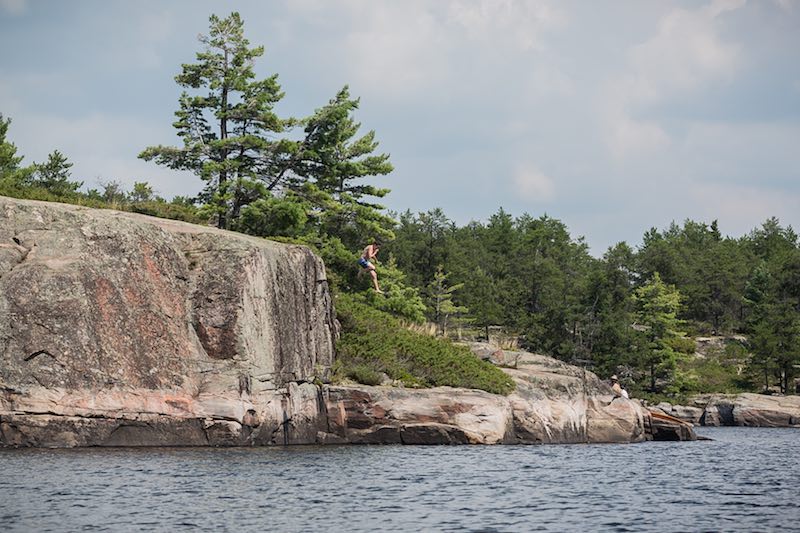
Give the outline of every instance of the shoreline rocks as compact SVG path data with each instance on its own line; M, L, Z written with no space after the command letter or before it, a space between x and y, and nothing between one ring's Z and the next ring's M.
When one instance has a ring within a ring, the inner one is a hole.
M362 443L448 444L639 442L653 438L650 415L638 402L615 397L608 386L591 373L544 356L492 349L501 364L513 361L514 368L503 368L514 378L518 389L507 397L474 390L444 388L426 389L328 385L338 329L323 263L305 247L286 245L212 228L122 212L0 197L0 446L72 447L77 446L231 446Z
M696 425L709 426L785 427L800 427L800 396L783 396L743 393L739 394L720 394L698 395L691 400L691 405L685 406L661 403L650 408Z

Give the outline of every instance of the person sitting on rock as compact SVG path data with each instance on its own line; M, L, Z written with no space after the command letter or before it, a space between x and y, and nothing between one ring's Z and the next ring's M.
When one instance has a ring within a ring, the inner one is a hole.
M612 385L611 386L612 390L616 397L621 397L627 399L629 398L627 391L620 386L617 375L611 375L611 381Z
M363 249L362 256L359 258L358 263L364 270L368 271L371 277L375 291L380 294L383 294L379 286L375 267L371 260L375 259L379 250L381 245L379 241L373 239L373 242ZM364 271L362 270L359 275Z

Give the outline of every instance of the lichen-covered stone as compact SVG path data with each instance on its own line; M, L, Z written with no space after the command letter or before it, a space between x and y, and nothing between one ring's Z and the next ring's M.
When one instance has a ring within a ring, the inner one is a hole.
M176 387L236 386L250 392L279 388L291 381L325 379L332 363L336 328L323 263L305 247L285 245L195 225L120 212L41 202L14 200L0 197L0 332L0 380L8 384L67 388L121 386L157 389ZM225 370L229 383L203 383L210 371Z

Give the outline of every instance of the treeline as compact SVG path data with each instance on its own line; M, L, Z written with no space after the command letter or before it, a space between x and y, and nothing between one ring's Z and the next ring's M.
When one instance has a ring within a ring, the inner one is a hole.
M572 237L563 223L550 217L512 216L501 209L485 223L473 222L459 228L439 209L424 213L400 215L389 251L412 285L419 287L426 302L427 319L438 323L441 332L458 320L479 327L486 337L497 327L519 338L525 348L554 355L562 359L594 365L602 373L622 373L637 389L678 393L697 388L696 380L681 362L689 362L696 348L690 336L743 334L747 340L736 352L739 356L748 351L744 373L738 358L738 385L744 389L779 385L782 392L790 392L800 364L800 246L796 233L773 218L741 238L723 237L715 221L710 224L690 221L661 230L653 228L644 234L642 244L635 249L623 242L609 248L599 260L591 256L583 239Z

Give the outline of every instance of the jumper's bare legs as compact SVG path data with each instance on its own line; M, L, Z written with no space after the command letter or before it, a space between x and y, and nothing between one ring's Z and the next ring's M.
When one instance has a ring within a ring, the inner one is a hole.
M383 294L383 292L379 287L377 279L377 274L373 265L369 270L370 275L376 292L380 294Z

